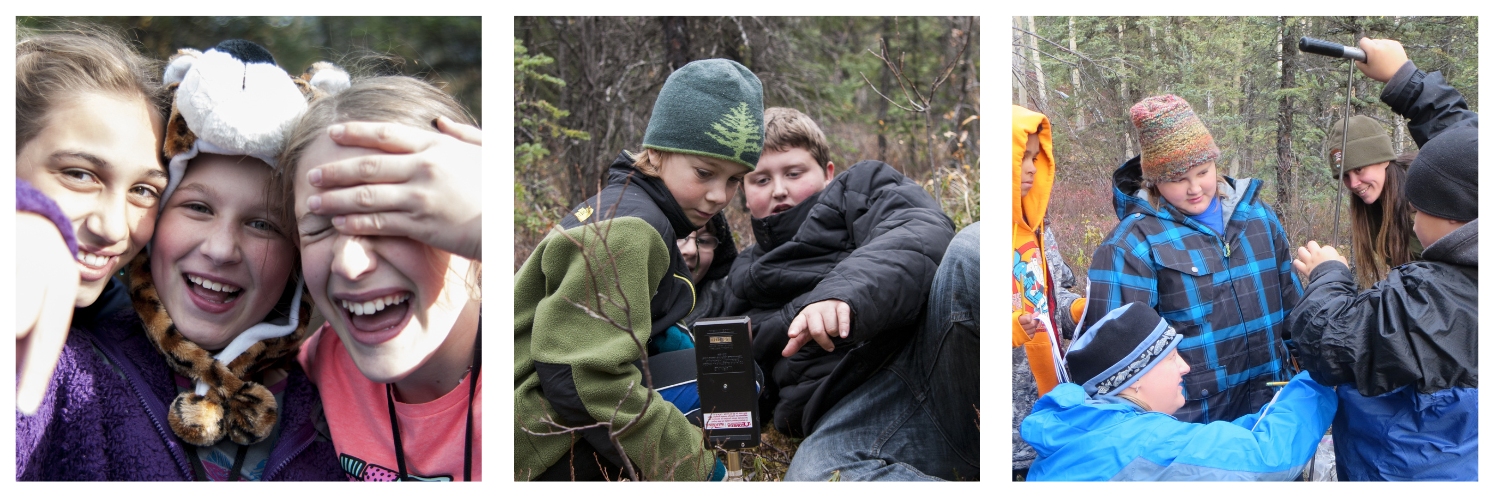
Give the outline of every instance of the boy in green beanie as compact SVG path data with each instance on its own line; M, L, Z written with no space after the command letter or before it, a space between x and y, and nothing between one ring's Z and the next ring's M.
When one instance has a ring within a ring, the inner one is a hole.
M680 345L686 330L676 325L695 308L693 277L675 242L719 215L759 159L763 142L761 81L747 69L734 61L718 59L692 62L672 73L659 92L639 155L623 152L609 168L609 184L597 195L575 208L535 250L515 276L515 477L519 480L562 480L629 477L631 469L643 480L698 480L723 478L724 469L703 446L702 431L653 388L662 389L665 366L652 365L653 381L640 365L667 345ZM736 257L732 241L714 256L711 267L727 266Z

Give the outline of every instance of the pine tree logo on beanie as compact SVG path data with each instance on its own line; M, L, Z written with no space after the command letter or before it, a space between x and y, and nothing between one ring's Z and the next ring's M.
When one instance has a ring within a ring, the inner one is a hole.
M720 121L711 125L720 135L709 132L704 132L720 144L732 150L734 159L740 161L743 153L749 151L759 151L762 145L759 127L750 113L746 102L740 102L740 104L722 117Z
M670 74L657 97L642 142L643 147L663 151L719 158L737 163L753 170L758 162L763 144L763 92L761 82L747 67L726 59L695 60Z

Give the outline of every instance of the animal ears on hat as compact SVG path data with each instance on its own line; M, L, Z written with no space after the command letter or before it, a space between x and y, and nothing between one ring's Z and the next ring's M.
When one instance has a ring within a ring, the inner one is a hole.
M299 88L304 88L304 92L313 100L330 95L335 95L351 87L351 77L345 70L328 61L320 61L312 64L299 77L295 78L299 83Z
M278 66L270 52L260 45L244 40L227 40L207 50L182 49L172 57L163 73L163 80L169 90L170 111L162 151L168 158L169 181L162 198L167 199L183 176L188 162L201 153L251 156L273 166L285 139L285 130L307 110L308 97L289 74Z
M187 125L177 106L177 91L187 72L202 54L199 50L184 47L171 57L164 73L163 81L168 91L170 110L163 147L163 152L168 159L190 150L197 137Z

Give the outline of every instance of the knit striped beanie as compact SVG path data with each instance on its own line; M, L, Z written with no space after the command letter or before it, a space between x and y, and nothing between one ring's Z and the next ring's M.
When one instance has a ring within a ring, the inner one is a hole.
M1188 169L1206 162L1218 160L1219 151L1210 133L1185 100L1175 95L1162 95L1148 98L1134 105L1130 110L1131 119L1140 134L1143 179L1157 183L1183 176Z
M1090 397L1101 395L1116 395L1134 384L1159 363L1179 344L1183 337L1151 308L1143 303L1133 302L1110 311L1092 325L1070 345L1065 357L1065 363L1071 379L1083 388Z

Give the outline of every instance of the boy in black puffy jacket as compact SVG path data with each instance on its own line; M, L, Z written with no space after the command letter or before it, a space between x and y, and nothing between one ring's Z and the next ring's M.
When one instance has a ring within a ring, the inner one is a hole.
M922 187L887 164L875 161L859 162L835 177L822 132L806 115L786 107L765 110L765 147L755 170L746 176L744 187L756 242L737 257L730 271L721 315L750 315L756 359L767 376L768 386L762 397L763 412L783 434L800 437L812 435L820 428L820 418L896 356L919 331L932 282L955 228L938 203ZM804 443L798 457L810 451Z

